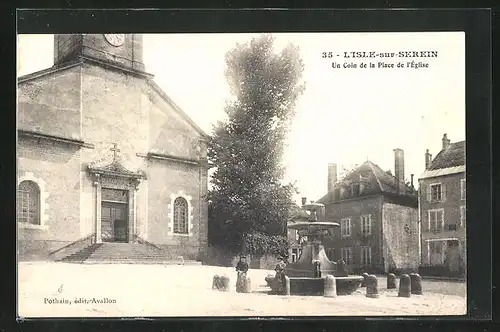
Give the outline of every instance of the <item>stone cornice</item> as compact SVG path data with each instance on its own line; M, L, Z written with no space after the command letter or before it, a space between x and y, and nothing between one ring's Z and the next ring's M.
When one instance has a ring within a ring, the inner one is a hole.
M200 160L182 157L172 155L157 153L148 152L150 153L137 153L137 156L150 159L162 160L175 162L180 163L187 164L195 166L199 166L209 168L209 163L205 160Z
M50 140L64 143L92 149L94 148L94 144L87 143L81 140L60 136L52 135L34 131L22 129L18 129L18 135L21 136L34 138Z
M155 75L140 70L124 66L121 66L118 64L100 59L95 58L83 55L79 55L79 59L83 62L86 62L98 65L107 68L121 71L140 77L152 79Z

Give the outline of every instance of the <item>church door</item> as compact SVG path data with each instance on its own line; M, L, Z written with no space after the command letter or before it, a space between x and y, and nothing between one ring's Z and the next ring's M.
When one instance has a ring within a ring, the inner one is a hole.
M101 235L102 241L109 242L128 242L128 232L127 213L126 204L115 203L111 202L102 202L101 219Z

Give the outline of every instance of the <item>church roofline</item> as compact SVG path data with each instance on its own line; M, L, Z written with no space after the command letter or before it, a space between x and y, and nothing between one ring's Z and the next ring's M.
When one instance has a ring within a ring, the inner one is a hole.
M64 71L71 68L76 67L82 64L82 61L73 61L71 62L66 63L59 65L55 65L49 68L48 68L38 71L31 73L18 77L18 83L22 83L36 79L42 77L52 74Z
M198 126L178 105L170 98L154 80L148 78L148 82L153 89L169 104L199 133L202 137L202 140L208 140L209 136L205 131Z
M153 78L154 76L153 74L143 71L136 69L118 65L112 62L110 62L100 59L98 59L91 57L83 55L79 55L79 57L82 61L83 62L89 62L98 65L102 67L107 67L112 69L117 70L123 71L136 76L148 78Z

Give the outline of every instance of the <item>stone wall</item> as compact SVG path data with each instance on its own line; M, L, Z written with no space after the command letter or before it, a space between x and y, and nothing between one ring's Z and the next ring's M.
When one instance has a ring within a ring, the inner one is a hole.
M342 236L340 227L333 228L333 235L325 237L323 241L324 245L326 251L333 249L333 261L341 260L341 248L351 248L353 261L347 267L350 272L357 272L381 269L383 265L381 246L381 215L382 197L378 195L376 196L361 197L354 199L350 199L337 202L326 205L326 219L340 224L341 219L346 218L351 218L351 236ZM371 266L363 266L361 260L361 251L363 246L370 246L372 255L371 262ZM371 215L371 234L366 236L362 234L361 215Z
M80 238L80 175L79 171L80 165L80 150L76 146L40 139L20 137L18 141L18 183L24 180L30 180L36 183L40 189L40 225L27 225L18 223L18 248L20 259L45 259L50 252Z
M417 270L419 263L419 236L418 213L416 208L408 207L390 203L384 201L383 206L383 223L382 232L383 242L384 272L399 270Z
M203 262L204 265L235 267L238 262L240 258L239 253L237 254L230 253L223 250L216 246L208 246L207 254ZM249 265L249 269L263 269L274 270L275 267L278 261L277 256L269 254L271 255L256 256L248 255L246 260Z
M77 139L81 137L80 127L81 123L80 113L81 107L80 99L82 87L81 83L80 74L81 67L77 66L52 73L39 78L35 78L28 81L21 81L18 86L18 106L17 110L18 114L17 119L18 128L61 137Z

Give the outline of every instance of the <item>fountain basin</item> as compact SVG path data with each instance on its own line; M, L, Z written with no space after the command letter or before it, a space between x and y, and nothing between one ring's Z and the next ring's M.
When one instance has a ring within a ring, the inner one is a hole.
M325 278L301 277L289 277L290 281L290 295L315 296L323 296L324 292L324 286ZM350 295L360 287L362 282L365 279L361 276L348 276L346 277L336 277L336 283L337 295ZM274 286L273 281L274 277L270 275L271 276L266 277L266 281L271 288Z
M324 293L324 282L325 278L297 277L290 277L290 295L322 296ZM337 295L347 295L351 294L355 291L360 287L363 280L363 276L349 276L345 277L336 277L336 283Z

